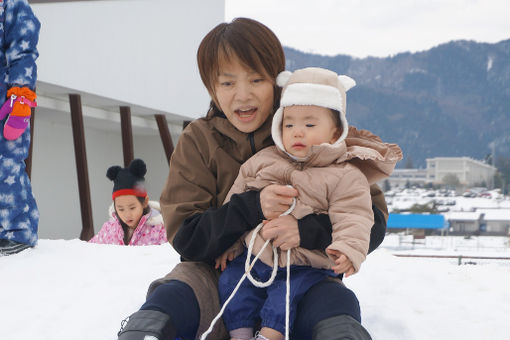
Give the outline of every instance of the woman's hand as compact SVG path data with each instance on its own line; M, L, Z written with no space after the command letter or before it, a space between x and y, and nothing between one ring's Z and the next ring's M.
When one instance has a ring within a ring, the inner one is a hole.
M283 185L272 184L264 188L260 193L260 203L263 215L268 220L272 220L280 216L281 214L289 209L293 202L293 198L298 196L298 191L291 187Z
M326 253L331 256L334 260L335 264L336 265L331 267L337 275L338 274L344 273L344 274L346 278L353 274L355 270L349 258L339 251L337 250L331 249L327 248L329 249L326 249Z
M260 233L260 234L264 240L271 239L273 246L278 247L282 250L288 250L300 246L300 236L298 226L298 222L294 216L290 215L286 215L274 219L270 221L265 221Z

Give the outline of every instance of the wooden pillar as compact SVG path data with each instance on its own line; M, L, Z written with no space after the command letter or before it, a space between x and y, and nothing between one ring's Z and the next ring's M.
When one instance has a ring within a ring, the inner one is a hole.
M131 114L130 107L126 106L120 106L121 125L122 141L123 149L124 165L126 168L134 158L133 139L131 118Z
M169 131L168 124L165 115L159 114L155 114L157 115L154 115L157 123L160 135L165 152L167 159L168 163L174 150L174 146L172 140L171 135Z
M33 142L34 143L33 137L34 133L34 127L35 117L34 119L35 113L35 108L31 108L30 127L30 141L28 157L25 161L26 171L29 178L30 180L31 178L32 164Z
M93 224L90 191L87 162L85 140L83 119L81 101L80 95L76 94L69 94L72 126L77 172L80 204L82 223L82 228L80 236L80 240L89 241L94 235L94 229Z

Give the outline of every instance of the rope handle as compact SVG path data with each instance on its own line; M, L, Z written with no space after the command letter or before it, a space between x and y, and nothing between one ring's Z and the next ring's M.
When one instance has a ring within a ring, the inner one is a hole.
M271 240L266 240L261 249L250 264L250 257L252 256L252 252L255 239L258 233L264 224L260 223L254 230L251 237L248 248L245 265L245 272L229 297L224 303L217 316L212 321L208 329L201 335L200 340L205 340L212 331L216 323L221 317L227 305L234 297L243 281L248 277L248 278L252 284L258 287L266 287L272 284L277 273L278 265L278 255L277 248L273 246L273 269L270 278L265 282L258 281L251 276L251 271L255 263L263 252ZM285 340L289 340L289 326L290 304L290 248L287 252L287 263L286 270L287 274L286 281L286 321ZM296 205L296 198L293 198L293 202L289 209L280 215L280 217L290 214L294 209ZM292 186L288 185L286 186L290 187Z

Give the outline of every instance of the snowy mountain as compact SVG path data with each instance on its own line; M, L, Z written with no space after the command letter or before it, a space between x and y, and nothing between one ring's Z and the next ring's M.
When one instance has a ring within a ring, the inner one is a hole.
M398 143L403 149L405 160L398 165L402 167L410 158L416 166L424 167L426 158L446 156L469 156L476 159L484 159L491 151L490 143L494 143L496 155L510 155L510 112L508 108L510 101L510 39L493 44L462 40L443 44L426 51L414 53L403 53L385 58L370 58L358 59L343 55L331 57L304 53L286 47L287 67L292 70L308 66L317 66L329 68L341 74L346 74L357 80L357 86L348 92L348 120L357 127L371 130L387 141Z

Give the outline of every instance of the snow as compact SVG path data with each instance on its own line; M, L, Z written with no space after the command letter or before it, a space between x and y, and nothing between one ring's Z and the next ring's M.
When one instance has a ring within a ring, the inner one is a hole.
M458 259L397 257L392 254L429 254L510 257L510 250L504 237L483 237L467 239L460 237L428 237L425 244L410 245L408 236L388 235L380 248L368 256L359 273L345 280L346 285L355 291L361 303L363 323L375 340L463 339L508 339L507 321L510 314L510 260L463 260L463 265L458 265ZM0 290L1 294L0 313L0 339L29 339L48 340L71 339L115 339L121 320L138 309L144 301L146 290L152 280L163 276L179 261L179 257L168 243L160 246L130 247L90 244L77 240L52 240L42 239L36 247L15 255L0 258Z
M485 192L488 197L472 197L456 196L453 192L447 193L441 193L438 191L430 191L425 189L415 188L413 189L406 189L399 191L389 191L385 193L386 200L390 211L395 210L407 210L416 204L424 205L436 203L439 209L452 212L468 212L479 211L482 209L497 209L503 211L503 214L510 212L510 197L502 195L498 193L489 191ZM510 217L510 214L505 216Z

